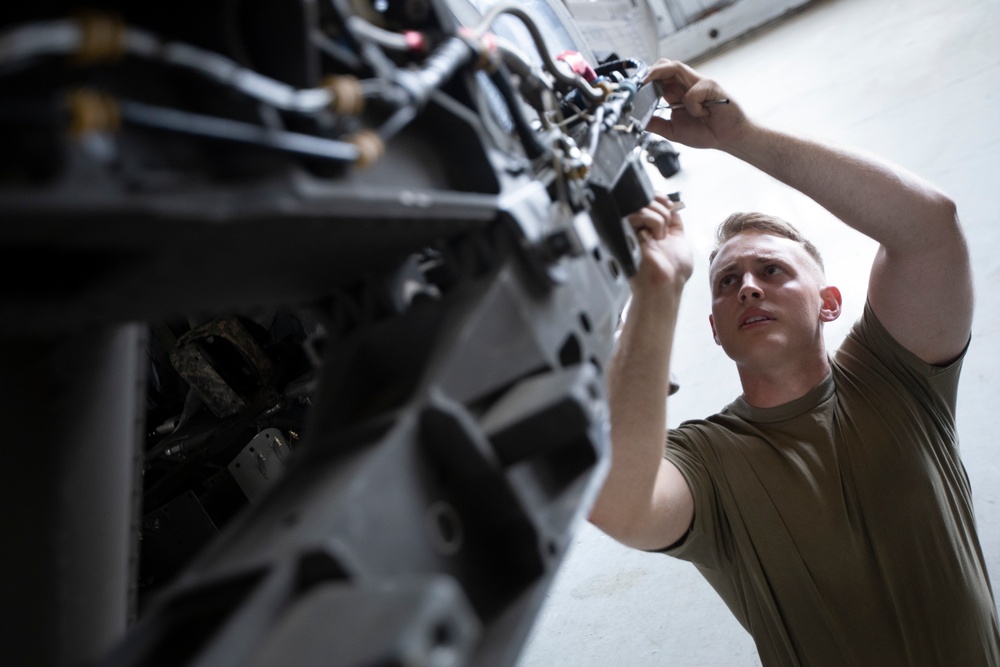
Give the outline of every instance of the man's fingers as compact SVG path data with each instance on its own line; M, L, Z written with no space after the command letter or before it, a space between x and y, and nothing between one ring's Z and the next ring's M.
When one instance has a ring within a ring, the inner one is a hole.
M669 119L654 115L649 121L646 127L646 130L663 137L668 140L673 141L677 140L675 136L672 121Z
M644 231L649 234L652 238L658 240L665 237L667 229L667 220L662 211L661 207L654 201L641 210L629 216L629 222L637 234Z
M689 88L699 81L701 77L696 71L680 61L664 59L660 59L650 67L645 78L646 82L656 80L666 82L675 81L685 88Z
M665 238L672 229L683 229L679 216L675 211L675 204L666 195L657 194L651 202L644 208L628 217L629 222L638 235L643 239L642 233L647 234L649 239L661 240Z
M686 111L696 118L703 118L711 115L711 105L721 104L721 100L728 100L725 92L716 82L710 79L700 79L684 96L682 101Z
M656 216L660 226L655 238L662 239L667 235L669 228L674 226L673 222L675 217L670 201L664 196L657 196L648 206L652 214Z
M661 59L651 66L644 80L656 86L658 94L671 105L683 105L682 109L695 118L703 118L711 115L711 111L705 102L716 102L726 98L725 92L717 82L702 75L683 62L665 59ZM654 131L665 136L673 130L664 123L670 122L665 120L653 123Z

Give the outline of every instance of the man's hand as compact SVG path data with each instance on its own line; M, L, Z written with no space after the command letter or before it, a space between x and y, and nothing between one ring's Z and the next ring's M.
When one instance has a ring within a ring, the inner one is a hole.
M633 295L640 297L648 290L653 291L662 290L669 286L673 286L678 294L691 275L693 267L692 254L676 204L664 195L658 194L648 206L628 217L628 221L636 232L642 248L642 256L637 274L632 279Z
M683 104L683 107L672 110L669 119L655 115L648 124L647 129L668 139L694 148L714 148L725 149L739 143L748 129L749 121L740 107L717 82L702 75L682 62L661 59L652 66L645 78L646 82L656 81L661 88L665 101L671 104ZM704 104L714 100L731 100L726 104Z

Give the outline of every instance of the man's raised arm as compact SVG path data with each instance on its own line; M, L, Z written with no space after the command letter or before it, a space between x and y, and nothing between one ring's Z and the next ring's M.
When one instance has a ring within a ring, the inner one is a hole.
M709 147L724 150L807 195L845 223L880 243L869 283L869 300L880 321L897 341L928 363L943 364L957 357L968 341L973 310L973 288L968 250L953 202L937 188L915 175L876 156L765 127L749 119L737 103L705 106L707 100L729 98L722 88L681 62L661 60L651 68L647 79L658 81L668 102L684 102L684 110L674 111L670 119L654 118L649 129L682 144L695 147Z
M689 529L693 516L693 500L688 485L677 468L662 456L666 433L666 403L669 390L670 356L682 290L692 271L692 258L680 219L665 197L657 197L649 207L629 218L640 239L642 255L638 272L631 280L632 299L609 371L612 453L610 470L589 518L592 523L622 543L641 549L662 549L677 541Z

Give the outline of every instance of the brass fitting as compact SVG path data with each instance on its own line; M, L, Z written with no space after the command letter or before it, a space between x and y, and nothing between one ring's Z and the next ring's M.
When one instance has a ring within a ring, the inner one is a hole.
M114 15L88 11L78 14L78 20L81 31L81 39L78 49L71 60L76 64L82 66L102 62L109 62L121 59L126 54L126 24L122 19Z
M348 141L356 146L360 152L355 164L362 169L366 168L382 157L385 150L385 145L382 139L374 132L370 130L363 130L348 138Z
M74 138L78 138L90 132L116 132L121 126L121 116L117 103L110 95L87 89L77 89L70 92L67 97L67 103L70 113L70 133Z
M356 77L347 75L329 75L323 81L323 87L329 91L332 97L330 107L333 112L340 114L356 116L363 111L365 104L363 93L360 83Z

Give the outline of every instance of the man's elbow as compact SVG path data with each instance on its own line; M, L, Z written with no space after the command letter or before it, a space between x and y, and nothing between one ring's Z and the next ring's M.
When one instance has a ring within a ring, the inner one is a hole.
M588 521L597 528L623 545L632 548L645 551L657 551L663 549L677 540L686 531L678 529L676 535L662 531L668 524L649 520L653 517L644 517L638 514L616 514L595 508L588 516Z
M927 209L935 223L944 234L953 236L964 239L964 235L958 213L958 207L956 202L952 198L942 191L936 191L931 199L930 205Z
M939 221L939 232L937 238L944 248L950 249L953 261L966 267L967 271L971 271L968 242L960 218L956 202L946 195L940 194L940 200L937 204Z
M616 512L605 503L598 501L591 509L587 517L587 521L606 534L616 539L626 531L626 522L624 517L621 512Z
M635 546L635 538L634 517L630 517L626 514L598 504L591 511L587 518L589 522L601 531L625 546Z
M956 202L944 192L934 189L925 194L918 207L909 212L901 222L904 226L894 240L883 244L890 255L905 254L909 256L932 254L939 256L951 256L953 260L968 254L966 239L959 216Z

